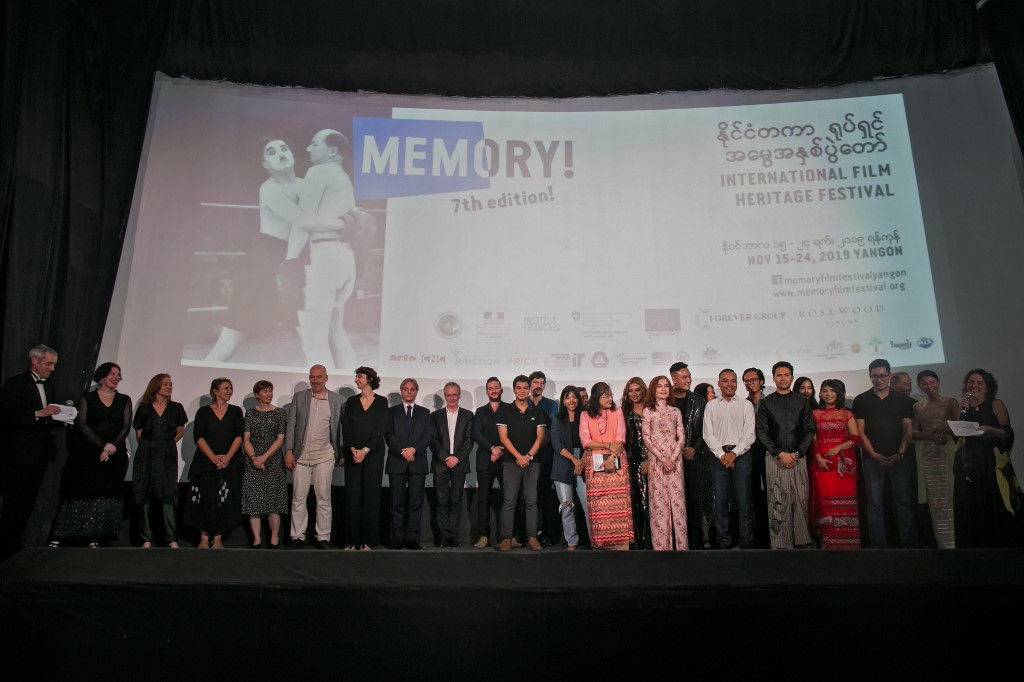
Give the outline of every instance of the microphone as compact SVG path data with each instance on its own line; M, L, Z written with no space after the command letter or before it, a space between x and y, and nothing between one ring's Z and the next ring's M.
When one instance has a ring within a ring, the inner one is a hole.
M961 407L960 416L960 420L962 421L964 420L969 409L969 405L965 405ZM972 392L968 391L963 394L963 398L969 403L973 396L972 397Z

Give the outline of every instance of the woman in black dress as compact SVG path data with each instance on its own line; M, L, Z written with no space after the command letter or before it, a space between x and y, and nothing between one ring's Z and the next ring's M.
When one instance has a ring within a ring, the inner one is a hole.
M992 548L1021 546L1022 491L1009 459L1014 437L1006 405L996 397L998 386L994 375L978 367L966 375L963 388L965 396L961 403L965 421L977 422L982 434L961 438L954 460L954 512L955 544L957 548Z
M170 400L173 386L170 374L162 373L153 377L148 384L132 423L137 435L138 445L133 462L133 488L135 503L140 507L139 530L145 548L152 547L152 533L149 520L150 501L155 498L161 502L165 541L170 548L177 548L175 509L177 497L178 459L177 443L183 436L187 417L182 404Z
M240 525L241 515L242 458L238 455L241 448L245 428L243 414L240 407L228 404L233 394L233 384L228 378L220 377L212 381L210 391L212 403L198 408L194 422L194 437L197 449L190 468L190 490L186 516L187 524L200 530L199 548L211 548L222 549L222 534Z
M282 515L288 512L287 480L283 464L283 447L285 439L286 415L284 410L273 405L273 385L270 381L260 380L252 387L259 404L246 412L243 448L246 455L242 491L242 514L249 516L253 539L252 549L261 549L262 515L267 514L271 535L268 547L276 550L279 546L279 533Z
M347 400L342 420L346 505L346 549L359 549L368 550L379 543L380 494L385 461L385 435L389 415L387 399L374 393L381 383L376 371L368 367L358 367L353 380L360 392Z
M634 525L634 548L640 550L651 550L647 476L648 454L642 435L642 417L647 394L647 386L640 377L633 377L625 383L621 404L626 425L626 439L625 448L627 452L631 487L631 501Z
M61 503L54 525L50 547L59 546L60 542L72 539L87 542L89 547L98 547L100 541L116 538L123 516L122 488L128 465L126 439L131 428L132 407L130 397L117 393L117 387L121 381L121 369L117 364L108 362L97 367L93 380L99 384L98 389L81 394L77 405L78 413L69 449L69 456L63 474Z

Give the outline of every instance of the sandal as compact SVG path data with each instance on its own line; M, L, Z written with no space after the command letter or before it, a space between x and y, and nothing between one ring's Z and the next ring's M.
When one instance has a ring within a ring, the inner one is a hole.
M59 548L60 546L60 542L55 540L52 540L48 542L47 547L50 548Z
M143 548L152 548L152 542L150 541L144 541L141 546Z
M93 549L99 548L99 546L98 542L93 541L88 543L88 548Z

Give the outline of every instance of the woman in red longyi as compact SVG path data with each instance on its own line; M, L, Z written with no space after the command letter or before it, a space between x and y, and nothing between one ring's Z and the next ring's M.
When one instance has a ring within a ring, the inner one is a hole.
M857 469L856 448L861 440L853 413L845 408L845 384L838 379L827 379L822 382L820 392L820 408L812 411L817 429L813 449L814 457L809 469L812 505L811 510L812 527L821 535L824 549L856 549L861 547L857 501Z

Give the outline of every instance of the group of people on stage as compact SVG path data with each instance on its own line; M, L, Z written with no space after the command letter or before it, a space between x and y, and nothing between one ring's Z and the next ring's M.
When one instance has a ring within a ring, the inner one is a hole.
M888 547L883 505L885 480L893 487L900 547L918 547L915 505L926 498L938 547L1007 547L1021 544L1021 490L1009 459L1014 434L994 376L980 368L966 373L963 400L942 397L937 374L925 369L916 377L924 399L909 399L909 382L881 358L868 365L872 388L855 397L849 409L843 381L825 379L816 395L810 378L794 378L792 365L781 360L771 368L776 391L766 395L763 371L721 369L716 386L701 384L692 390L690 368L677 361L666 376L627 379L619 406L608 383L562 388L557 402L544 396L547 379L542 371L514 377L512 402L502 402L502 381L492 376L485 383L487 402L473 412L460 406L461 388L455 381L443 385L444 406L432 412L417 403L419 382L409 377L400 384L401 402L393 406L376 392L381 380L373 368L358 367L354 379L358 393L347 400L327 388L327 368L315 364L309 371L309 389L295 393L288 410L273 405L274 385L263 379L251 387L257 403L244 413L234 404L232 380L221 376L210 383L210 400L193 418L196 453L190 468L184 522L199 530L199 548L222 548L222 536L249 518L254 548L278 548L283 544L281 515L290 514L290 547L306 545L309 488L315 497L314 547L332 548L332 478L336 466L345 471L345 548L366 550L380 545L379 510L383 474L387 473L391 492L390 548L419 549L426 476L433 473L440 546L458 546L463 493L474 450L479 493L470 515L475 548L491 545L491 491L496 481L501 490L496 539L500 552L523 546L536 551L560 537L571 552L586 540L597 549L794 548L850 549L862 546L858 485L863 487L868 546ZM177 548L178 449L188 418L182 405L172 400L172 377L159 373L150 380L134 413L130 398L118 392L122 368L108 361L95 369L96 388L80 396L50 546L73 540L94 547L117 534L123 515L121 489L129 463L126 440L133 429L138 439L131 479L143 547L153 547L150 503L160 502L165 545ZM0 462L0 533L5 557L17 550L46 467L57 449L50 431L61 408L53 404L46 381L57 364L57 352L39 345L29 353L30 370L9 379L0 390L0 421L6 446ZM978 435L954 437L950 421L978 422ZM290 504L286 471L293 472ZM270 538L262 539L265 516Z

